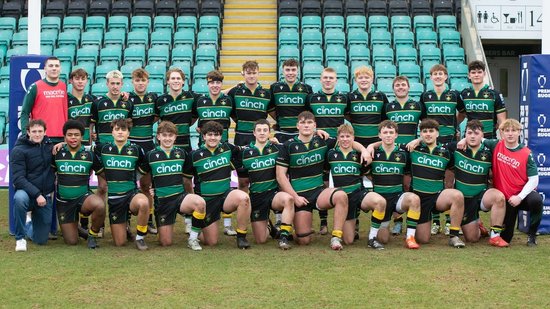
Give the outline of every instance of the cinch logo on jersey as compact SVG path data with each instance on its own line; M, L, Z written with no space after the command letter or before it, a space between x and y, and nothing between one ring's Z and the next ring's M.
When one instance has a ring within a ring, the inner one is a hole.
M378 112L379 110L378 106L369 104L354 104L352 107L352 111L355 112Z
M418 157L418 162L421 164L433 167L444 168L445 165L443 161L438 159L435 159L425 156L426 155Z
M314 163L320 162L322 160L322 156L318 153L317 153L310 156L302 155L301 157L297 159L296 163L298 164L296 165L308 165Z
M459 160L458 165L461 168L467 171L480 174L485 174L486 172L484 167L480 165L477 165L469 163L468 162L467 160Z
M478 111L485 111L489 110L489 107L487 103L476 103L469 101L471 102L465 102L465 106L467 110Z
M158 174L164 174L177 173L181 173L182 171L182 165L177 163L168 165L164 163L163 163L155 169L157 175Z
M278 103L283 104L304 104L304 98L303 98L299 96L294 96L284 95L280 97L279 96Z
M91 109L89 105L84 105L86 106L82 106L82 108L76 109L72 109L70 113L70 117L73 118L73 119L82 115L90 115L91 111Z
M214 110L208 109L206 110L201 112L201 118L227 118L228 116L226 111L224 110Z
M497 159L502 162L506 164L515 168L517 168L520 166L520 162L513 158L507 156L501 153L498 153L497 155Z
M375 173L386 174L398 174L402 173L398 167L392 166L386 166L383 164L379 164L375 166L374 171Z
M153 108L152 106L143 107L138 105L134 107L133 113L133 117L146 116L151 115L154 113Z
M124 113L120 112L118 113L107 113L103 114L101 120L104 122L109 122L113 120L126 118L126 116Z
M245 108L257 109L264 110L266 109L266 106L264 102L249 100L250 99L246 99L238 101L238 107Z
M335 174L359 174L359 171L356 166L347 166L339 164L338 164L332 169Z
M229 162L227 158L225 157L220 157L216 159L209 159L203 164L203 168L207 170L209 169L213 169L229 164Z
M251 164L251 168L254 169L258 169L267 168L275 166L276 162L275 158L271 157L270 157L263 160L255 159Z
M410 114L393 114L395 115L391 115L390 120L394 121L395 122L416 122L415 116Z
M162 111L166 114L171 113L184 111L188 111L189 109L189 107L187 103L184 103L180 101L179 100L178 104L172 104L164 105L162 109Z
M130 160L122 159L118 159L114 157L110 157L105 163L106 167L113 168L132 168L133 166L132 162Z
M340 108L336 107L328 107L322 106L315 109L315 114L320 115L342 115L343 113L343 112Z
M79 164L70 164L67 162L65 162L65 163L59 166L58 169L60 172L65 173L87 173L87 167L83 165Z
M448 106L433 105L429 105L428 110L429 113L436 114L447 114L452 113L452 109Z

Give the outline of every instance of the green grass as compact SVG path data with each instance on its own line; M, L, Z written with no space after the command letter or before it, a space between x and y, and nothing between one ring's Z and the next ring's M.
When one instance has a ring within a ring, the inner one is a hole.
M234 239L222 235L221 243L213 248L206 248L201 252L192 252L187 248L180 219L176 244L169 248L160 248L152 235L147 237L150 248L147 252L139 252L132 246L116 249L109 238L100 240L101 249L87 250L84 242L72 247L64 245L62 238L40 247L30 243L26 253L14 253L15 242L4 227L0 236L0 277L3 282L0 291L0 306L8 308L45 307L186 307L215 308L304 307L360 308L371 307L473 307L479 308L550 307L549 271L550 238L540 236L538 249L525 247L525 235L518 233L510 248L500 249L488 246L485 240L477 244L468 244L463 251L446 246L446 237L439 235L418 251L405 250L401 237L393 238L385 251L376 251L366 248L366 216L362 215L362 238L354 246L346 246L343 252L334 252L329 249L329 236L317 236L312 245L281 252L272 239L266 245L254 245L250 250L242 251L236 248ZM0 225L7 227L7 207L0 214ZM0 199L7 205L7 191L0 191Z

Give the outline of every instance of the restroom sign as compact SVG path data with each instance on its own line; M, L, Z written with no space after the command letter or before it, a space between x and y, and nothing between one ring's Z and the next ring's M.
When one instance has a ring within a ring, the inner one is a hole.
M481 38L486 39L540 39L542 26L542 0L529 0L521 1L521 6L517 1L507 0L473 0L472 4L474 19Z

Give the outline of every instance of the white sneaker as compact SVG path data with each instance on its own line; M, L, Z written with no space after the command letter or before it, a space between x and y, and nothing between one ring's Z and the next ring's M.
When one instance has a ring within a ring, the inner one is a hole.
M445 225L444 232L445 236L449 236L450 234L450 223L446 223Z
M334 251L339 251L343 249L342 240L341 238L337 237L332 237L331 240L330 245L331 249L336 250Z
M187 224L186 222L185 227L185 232L186 234L190 234L192 229L192 224Z
M15 250L17 252L23 252L27 251L27 243L25 239L23 238L21 239L16 241L16 245Z
M230 227L224 227L224 234L228 236L236 236L237 234L237 233L232 226L228 226Z
M431 235L437 235L440 231L440 226L438 224L434 223L433 222L431 229Z
M192 249L194 251L201 251L202 249L202 248L199 243L199 240L197 239L189 239L188 242L188 248Z

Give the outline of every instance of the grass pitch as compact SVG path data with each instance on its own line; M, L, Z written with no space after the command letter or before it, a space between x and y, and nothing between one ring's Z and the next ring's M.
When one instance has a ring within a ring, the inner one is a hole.
M526 236L518 232L510 248L499 249L488 246L485 239L476 244L468 244L465 249L448 248L446 236L438 235L428 244L415 251L403 248L403 237L394 237L382 252L366 248L367 215L361 215L361 240L339 252L332 252L329 247L330 236L316 236L312 245L281 252L272 239L266 245L255 245L249 250L243 251L236 248L234 237L221 236L221 244L212 248L206 246L202 252L193 252L187 248L181 218L179 218L175 245L169 248L159 248L154 235L147 236L148 252L138 252L133 245L122 248L114 248L109 233L99 243L101 248L89 251L82 240L78 246L65 246L61 238L40 247L29 242L27 253L14 252L15 241L7 232L7 191L1 190L0 195L4 209L0 214L0 224L4 227L0 235L1 276L0 307L12 308L73 307L118 307L253 308L298 307L305 308L436 307L483 308L550 307L550 291L547 287L550 276L550 238L540 236L538 249L525 247Z

